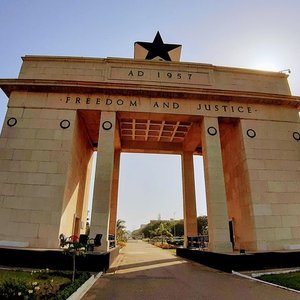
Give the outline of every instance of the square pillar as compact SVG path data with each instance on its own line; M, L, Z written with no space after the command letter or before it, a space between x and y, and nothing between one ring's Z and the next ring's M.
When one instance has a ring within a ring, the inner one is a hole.
M109 250L109 244L108 239L111 202L113 187L113 180L115 148L116 122L116 112L101 112L97 155L94 190L91 221L90 236L93 237L97 234L102 234L102 244L97 250L105 252Z
M117 215L118 197L119 177L120 156L121 153L120 150L116 150L115 153L114 159L113 180L112 191L111 202L110 215L109 230L109 234L115 235L116 237L117 233L116 230L117 230L116 226L117 220Z
M183 194L183 201L184 223L184 246L187 247L187 236L194 236L198 235L197 224L196 196L195 191L194 169L193 160L193 152L184 152L181 157L182 167L182 172Z
M209 241L209 250L216 252L232 252L232 246L230 242L229 229L229 224L227 208L225 184L223 169L221 146L220 140L218 118L204 117L202 127L202 138L203 156L205 177L206 195L208 219Z
M35 99L43 99L43 94L30 95L26 93L12 92L9 102L9 106L3 126L0 139L0 244L10 246L19 245L23 247L51 249L59 248L58 237L60 233L71 235L74 214L82 209L77 204L83 202L86 178L86 166L92 151L85 138L85 134L75 110L40 108L16 108L13 104L19 97L31 101ZM75 166L76 157L81 157L81 162ZM13 126L7 125L8 120L16 121ZM61 126L63 122L66 127Z

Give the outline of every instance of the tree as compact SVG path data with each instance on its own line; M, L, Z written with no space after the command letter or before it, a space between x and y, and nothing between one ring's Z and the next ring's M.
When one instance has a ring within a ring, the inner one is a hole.
M66 253L72 256L73 271L72 274L72 281L73 283L75 279L76 267L76 256L83 255L86 253L86 248L80 242L79 244L78 237L74 235L73 235L68 238L61 234L59 238L60 240L60 245L63 249L64 253Z
M164 237L168 237L172 236L171 231L170 233L170 228L166 227L162 221L159 226L154 232L156 236L160 236L161 238L161 244L165 243L164 242Z
M176 236L180 237L184 235L184 224L183 220L175 220L165 221L155 220L132 232L132 237L135 238L140 238L142 237L147 238L151 238L156 235L156 231L158 227L159 228L161 223L163 223L165 227L169 228L169 232L174 232L174 228L176 225ZM208 227L207 216L199 216L198 218L197 216L198 233L201 235L208 235Z
M173 221L171 225L171 229L170 227L171 232L175 232L176 231L176 235L178 237L180 237L184 235L184 227L183 220L178 220L180 221L176 220L178 221ZM176 230L175 230L174 231L174 227L176 227Z
M197 217L198 233L201 235L208 235L208 223L207 216L200 216L198 217Z
M120 219L118 219L117 222L116 226L117 228L117 238L116 236L117 241L126 242L127 240L127 231L125 230L126 226L125 225L125 221Z
M158 226L159 228L159 224L162 222L157 220L156 221L152 221L141 228L138 229L132 232L132 236L135 237L139 237L143 236L145 238L151 238L155 235L155 231Z

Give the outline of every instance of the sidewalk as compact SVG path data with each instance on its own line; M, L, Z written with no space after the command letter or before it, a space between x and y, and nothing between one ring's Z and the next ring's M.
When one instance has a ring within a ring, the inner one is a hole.
M153 299L157 300L178 299L201 299L224 300L229 299L256 300L285 299L283 300L299 299L299 294L277 288L218 271L190 261L177 257L169 251L161 249L141 241L129 241L126 246L121 252L115 263L109 271L103 277L99 278L82 299L87 300L97 299L114 300L130 300Z

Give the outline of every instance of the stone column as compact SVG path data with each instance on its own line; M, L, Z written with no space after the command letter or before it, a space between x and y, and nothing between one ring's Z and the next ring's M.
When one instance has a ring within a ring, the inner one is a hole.
M118 198L119 175L120 158L120 154L121 154L120 150L115 150L114 163L113 178L112 193L111 200L110 217L109 230L109 234L116 235L117 210Z
M193 156L193 152L184 152L181 157L182 167L183 196L183 201L184 223L184 246L187 247L187 236L195 236L198 234L197 225L197 216L196 205L195 186L194 173Z
M230 242L228 216L226 198L226 193L223 169L221 148L218 122L218 118L204 117L202 127L202 139L203 155L205 178L208 220L209 240L209 250L216 252L232 252L232 246Z
M103 234L101 247L94 249L101 251L108 251L109 247L108 236L110 215L111 201L113 186L113 178L115 146L116 122L116 112L101 112L100 126L99 131L98 145L96 166L94 190L92 210L91 227L90 236L93 237L99 233Z

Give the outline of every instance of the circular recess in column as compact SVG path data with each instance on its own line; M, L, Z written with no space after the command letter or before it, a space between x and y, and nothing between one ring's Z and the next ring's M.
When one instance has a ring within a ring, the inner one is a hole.
M70 121L68 120L63 120L60 122L60 126L62 129L66 129L70 127Z
M247 132L247 136L251 138L257 137L256 136L256 132L252 129L248 129Z
M12 117L13 118L9 118L7 121L7 125L10 127L12 127L16 125L17 123L17 119Z
M207 131L209 135L213 136L217 134L217 129L216 128L211 126L211 127L208 128Z
M297 141L299 141L300 139L300 133L298 132L293 132L293 138Z
M112 123L109 121L105 121L104 123L103 121L102 128L105 130L110 130L112 127Z

